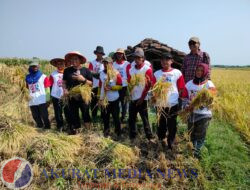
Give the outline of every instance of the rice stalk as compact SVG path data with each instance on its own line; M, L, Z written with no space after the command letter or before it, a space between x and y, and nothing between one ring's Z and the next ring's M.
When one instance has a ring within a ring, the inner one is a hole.
M140 73L139 74L135 74L131 75L131 78L129 83L128 84L128 88L130 93L133 93L134 88L137 86L145 87L146 81L145 75Z
M91 101L92 95L91 97L92 93L92 87L86 84L84 85L80 84L82 85L78 85L69 90L69 94L65 96L62 97L62 99L63 103L67 105L70 98L74 98L77 99L82 98L82 100L83 100L85 104L89 104Z
M215 95L211 90L207 89L203 88L205 89L203 89L197 93L197 94L192 100L189 105L189 108L191 109L186 109L180 112L179 115L183 122L186 122L190 116L192 112L196 109L202 108L203 107L207 107L205 108L211 109L213 107L213 103L214 101Z

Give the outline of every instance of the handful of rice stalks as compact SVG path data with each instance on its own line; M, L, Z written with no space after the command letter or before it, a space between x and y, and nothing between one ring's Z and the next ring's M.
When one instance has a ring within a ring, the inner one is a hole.
M105 86L109 86L109 84L113 79L115 82L118 72L118 71L113 68L112 65L108 64L107 67L107 78L105 82ZM104 90L104 99L100 101L99 100L99 105L103 108L105 109L108 105L108 100L106 96L106 92Z
M205 89L203 89L197 93L197 94L192 100L189 105L189 108L191 109L186 109L180 112L179 115L182 120L182 121L186 122L190 116L193 111L193 110L198 109L205 107L209 109L211 109L212 108L215 96L215 94L211 91L207 89L203 88Z
M169 82L165 82L163 76L161 79L156 82L153 88L150 92L152 92L153 97L152 100L153 98L153 103L155 103L157 107L164 108L162 107L167 107L168 105L167 106L168 93L172 88L172 84Z
M92 87L86 84L84 85L81 84L76 86L71 89L70 90L68 95L63 97L62 99L65 104L69 104L68 103L69 98L76 98L74 99L82 98L82 100L83 100L85 104L89 104L91 102L92 88Z
M135 86L140 86L144 87L146 83L146 80L145 75L141 74L134 74L133 76L132 74L130 81L128 85L129 91L132 92Z

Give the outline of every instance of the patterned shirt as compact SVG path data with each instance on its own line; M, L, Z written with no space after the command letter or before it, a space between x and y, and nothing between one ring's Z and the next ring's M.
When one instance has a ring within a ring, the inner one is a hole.
M201 63L205 63L209 65L209 70L208 77L210 80L211 67L210 63L210 59L209 55L205 52L200 51L196 54L192 54L191 52L187 55L186 55L184 59L182 68L182 72L184 76L185 82L186 83L191 80L194 79L195 75L195 71L198 64Z

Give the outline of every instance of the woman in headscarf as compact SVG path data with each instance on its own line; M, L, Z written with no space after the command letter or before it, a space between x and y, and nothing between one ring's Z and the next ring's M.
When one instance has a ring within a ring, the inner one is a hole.
M212 117L212 113L210 109L206 107L201 107L198 109L194 109L194 108L190 106L185 109L190 110L192 110L192 113L188 120L188 128L190 132L191 136L191 140L195 149L194 154L195 157L200 158L200 150L204 143L206 135L206 132L209 125L209 123ZM201 63L197 65L197 66L194 79L189 81L186 85L186 86L188 93L188 97L189 101L193 101L192 100L197 94L197 93L203 89L207 89L215 92L216 90L214 85L212 81L208 80L209 72L209 67L207 64Z

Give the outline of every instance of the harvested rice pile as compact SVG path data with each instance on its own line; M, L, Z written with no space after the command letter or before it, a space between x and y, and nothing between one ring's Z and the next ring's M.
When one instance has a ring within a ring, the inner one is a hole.
M4 117L0 117L0 155L4 157L4 158L8 158L11 156L19 154L22 149L33 140L34 137L38 135L38 134L35 128L25 125L19 122L14 121L10 118Z
M68 167L69 165L74 163L77 152L80 150L82 143L82 138L79 136L70 136L63 134L59 134L47 133L47 134L36 137L27 149L27 158L32 161L37 163L39 166L52 167Z

